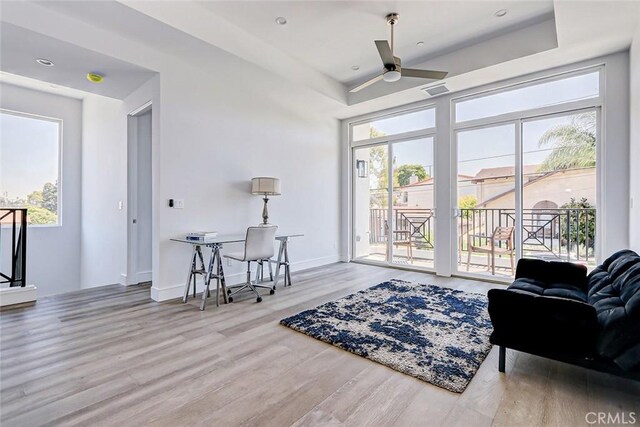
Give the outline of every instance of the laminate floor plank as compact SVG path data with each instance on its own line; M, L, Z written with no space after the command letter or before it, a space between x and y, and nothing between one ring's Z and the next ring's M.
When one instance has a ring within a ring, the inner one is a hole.
M129 287L111 285L39 299L36 305L0 311L0 425L9 426L67 425L72 426L267 426L388 426L447 426L584 425L585 411L639 411L640 383L513 351L507 351L507 373L497 372L498 350L494 347L463 394L452 393L279 325L281 319L394 278L438 285L483 294L497 285L465 279L438 277L430 274L364 265L341 263L294 273L292 287L278 288L275 295L264 295L262 304L249 295L217 308L212 298L205 312L199 310L200 295L183 305L179 299L158 304L149 298L149 284Z

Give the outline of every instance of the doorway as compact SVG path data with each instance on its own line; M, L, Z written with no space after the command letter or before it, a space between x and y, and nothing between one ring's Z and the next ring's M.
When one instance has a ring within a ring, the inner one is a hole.
M152 107L150 102L128 114L128 178L127 182L128 194L128 201L127 276L126 285L131 285L150 282L152 277L152 119Z

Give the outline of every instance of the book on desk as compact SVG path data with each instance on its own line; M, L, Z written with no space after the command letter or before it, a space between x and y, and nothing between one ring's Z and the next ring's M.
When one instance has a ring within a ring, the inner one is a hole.
M214 231L206 231L202 232L192 232L187 234L186 236L186 240L197 241L203 241L209 239L211 239L217 237L218 233Z

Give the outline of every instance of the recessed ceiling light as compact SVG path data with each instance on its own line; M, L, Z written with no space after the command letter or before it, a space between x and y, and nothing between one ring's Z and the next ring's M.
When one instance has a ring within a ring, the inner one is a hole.
M54 66L54 63L50 60L43 58L38 58L37 57L36 62L44 66L46 66L50 67Z
M284 17L280 17L282 16L275 18L275 22L279 25L286 25L287 23L287 19Z
M416 46L424 46L425 43L422 41L418 41L416 44Z
M495 15L497 17L504 17L508 12L508 10L506 9L501 9L497 11L496 10Z
M361 68L357 65L355 65L351 67L352 70L357 71Z

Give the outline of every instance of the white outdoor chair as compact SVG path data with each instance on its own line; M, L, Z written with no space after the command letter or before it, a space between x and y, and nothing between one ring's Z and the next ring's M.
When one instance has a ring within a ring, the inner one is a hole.
M261 263L265 260L271 259L274 255L274 248L275 236L278 226L257 226L257 227L248 227L246 235L244 252L231 253L224 255L224 257L243 262L247 262L247 274L245 284L239 286L237 289L229 290L229 296L228 301L233 302L232 296L244 291L255 292L257 297L256 301L261 303L262 299L257 289L260 288L270 289L270 294L275 294L275 285L258 285L258 273L256 273L256 279L253 283L251 280L251 262Z

